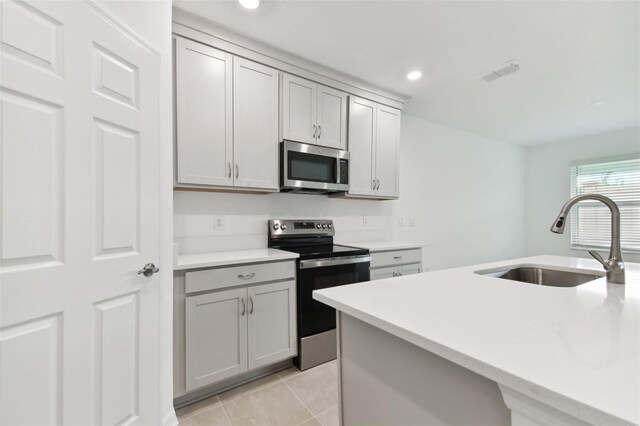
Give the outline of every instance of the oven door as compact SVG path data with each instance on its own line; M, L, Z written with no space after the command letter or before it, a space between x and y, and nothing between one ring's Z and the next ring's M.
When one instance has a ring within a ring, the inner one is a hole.
M300 338L335 329L336 325L336 316L335 309L313 299L312 294L314 290L366 281L370 280L369 268L371 255L360 255L351 257L324 259L300 260L298 269L297 286L298 310L298 332Z
M282 160L281 164L282 170L281 185L283 189L293 191L303 189L328 192L348 191L348 167L349 153L341 150L288 141L283 141L282 146Z

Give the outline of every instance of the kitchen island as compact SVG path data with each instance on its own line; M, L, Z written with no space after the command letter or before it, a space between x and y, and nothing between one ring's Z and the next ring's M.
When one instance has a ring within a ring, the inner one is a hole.
M603 277L575 287L541 286L474 273L522 266L538 265L557 270L580 271L603 275L602 267L595 260L553 256L538 256L324 289L314 292L314 298L338 310L339 364L342 424L640 424L640 264L627 263L627 285L608 284Z

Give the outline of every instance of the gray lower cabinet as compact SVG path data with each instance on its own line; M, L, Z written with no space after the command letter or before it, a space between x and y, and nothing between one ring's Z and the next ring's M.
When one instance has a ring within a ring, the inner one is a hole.
M221 290L186 297L185 316L185 388L187 392L231 377L252 369L267 365L296 355L295 279L280 282Z
M371 254L370 280L374 280L390 278L399 276L417 274L422 272L422 253L421 249L404 249L402 250L390 250L379 252L375 252Z

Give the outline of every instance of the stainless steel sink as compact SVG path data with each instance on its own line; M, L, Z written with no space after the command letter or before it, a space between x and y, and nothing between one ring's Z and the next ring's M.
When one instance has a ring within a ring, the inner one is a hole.
M532 284L557 287L573 287L595 280L604 276L591 272L573 272L556 270L539 267L528 267L524 266L510 269L479 271L475 273L481 275L486 275L504 279L523 282Z

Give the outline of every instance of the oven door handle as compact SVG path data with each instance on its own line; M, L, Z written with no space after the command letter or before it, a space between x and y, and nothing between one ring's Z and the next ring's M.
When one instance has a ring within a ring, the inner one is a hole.
M371 261L371 255L360 255L356 256L343 257L305 260L300 260L300 269L305 269L325 267L353 264L369 262Z

